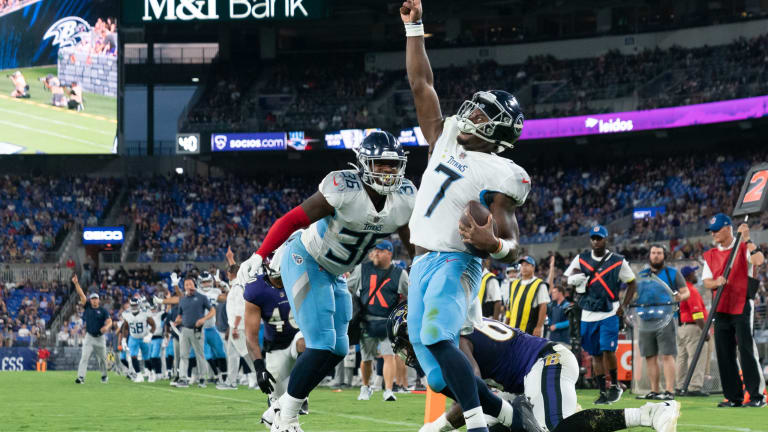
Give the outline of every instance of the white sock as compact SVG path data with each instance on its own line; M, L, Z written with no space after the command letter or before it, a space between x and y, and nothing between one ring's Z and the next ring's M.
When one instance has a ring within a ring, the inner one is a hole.
M511 404L504 400L501 400L501 410L497 419L499 419L499 423L503 424L503 425L509 427L512 423L512 415L514 410L512 408L512 404Z
M293 419L298 418L298 413L305 399L298 399L291 396L286 392L281 396L279 400L279 404L281 411L281 419L288 421Z
M650 425L643 425L641 420L642 416L641 413L641 409L637 408L626 408L624 410L626 426L628 427L645 426L652 426Z
M433 422L433 425L435 425L437 429L441 431L446 430L453 430L453 428L447 420L446 413L443 413L440 417ZM446 427L448 428L450 429L446 429Z
M487 424L482 409L483 408L479 406L463 413L464 415L467 430L478 428L487 428Z

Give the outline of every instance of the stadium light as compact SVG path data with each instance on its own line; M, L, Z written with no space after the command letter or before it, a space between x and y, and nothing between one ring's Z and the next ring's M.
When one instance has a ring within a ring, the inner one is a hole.
M175 172L179 175L183 175L184 171L185 170L181 167L177 167L175 170Z
M192 77L191 80L192 82L196 83L200 81L198 77Z

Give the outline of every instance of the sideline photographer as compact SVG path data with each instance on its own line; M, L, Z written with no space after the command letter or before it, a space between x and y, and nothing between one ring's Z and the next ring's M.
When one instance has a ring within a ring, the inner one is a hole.
M12 82L14 86L14 90L10 93L11 97L18 98L30 98L29 90L29 86L26 81L21 71L17 71L12 74L7 76Z

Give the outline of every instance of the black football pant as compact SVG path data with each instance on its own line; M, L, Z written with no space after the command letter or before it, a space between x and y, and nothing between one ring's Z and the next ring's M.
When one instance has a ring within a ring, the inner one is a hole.
M762 398L762 394L765 388L765 383L759 363L758 353L753 336L753 328L754 310L753 301L747 301L742 314L738 315L720 313L716 313L714 325L714 332L716 351L721 381L725 398L734 403L742 403L744 398L744 389L748 392L752 400ZM738 350L743 380L739 373L739 364L736 356Z

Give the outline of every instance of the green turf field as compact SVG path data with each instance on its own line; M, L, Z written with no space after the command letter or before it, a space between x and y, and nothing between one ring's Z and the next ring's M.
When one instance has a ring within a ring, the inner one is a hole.
M75 371L57 372L0 372L0 431L266 431L257 421L265 408L265 396L257 390L218 391L212 385L205 389L194 387L183 389L171 388L167 382L136 384L112 373L108 385L100 384L98 372L89 373L85 385L74 385ZM306 432L355 431L374 432L417 431L423 418L424 395L408 394L398 395L398 402L381 401L381 392L375 393L371 402L356 401L358 390L352 389L336 392L321 387L310 396L310 415L300 417ZM677 431L686 432L711 431L768 432L768 409L719 409L715 407L719 397L681 399L683 407ZM628 394L611 408L638 407L644 403ZM585 408L589 408L596 395L595 391L580 391L579 402ZM652 430L648 428L633 428L637 431Z
M74 154L81 153L111 153L116 131L116 98L84 92L85 111L80 112L51 106L51 92L44 91L39 79L50 73L56 75L56 66L20 69L30 87L31 99L15 99L10 97L13 87L12 82L6 77L17 69L0 70L0 154L9 153L22 153L26 154L45 153Z

